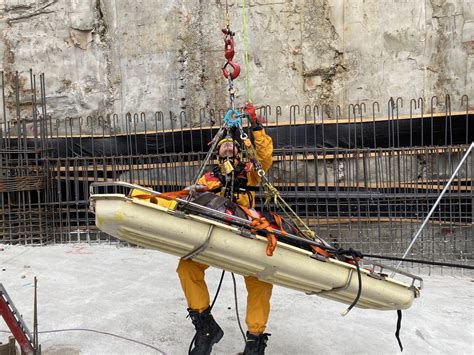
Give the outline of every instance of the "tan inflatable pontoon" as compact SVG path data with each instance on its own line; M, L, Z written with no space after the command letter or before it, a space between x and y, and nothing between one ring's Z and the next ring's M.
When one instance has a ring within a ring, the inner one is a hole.
M266 255L267 238L249 233L248 229L224 224L212 219L167 208L142 199L129 197L129 193L96 193L104 188L106 192L113 186L115 191L126 188L153 192L141 187L125 183L94 183L91 188L91 207L96 216L96 225L102 231L123 241L187 258L242 275L252 275L264 281L310 294L314 294L350 305L354 300L358 291L358 275L354 265L331 258L314 257L311 252L280 242L271 257ZM408 283L393 279L382 273L383 269L394 270L376 263L370 271L361 267L362 293L356 307L383 310L408 309L419 294L422 284L421 278L401 271L396 272L408 279ZM375 272L376 267L380 272Z

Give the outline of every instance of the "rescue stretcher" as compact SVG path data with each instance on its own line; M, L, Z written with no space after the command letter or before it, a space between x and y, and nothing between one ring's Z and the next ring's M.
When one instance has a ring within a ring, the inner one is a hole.
M359 291L359 275L361 278L360 297L355 307L380 310L399 310L408 309L419 295L422 288L422 279L409 273L376 263L362 267L359 274L355 265L330 257L325 257L280 241L271 258L265 254L267 239L252 232L241 219L180 199L166 206L133 197L124 191L136 189L159 196L159 192L123 182L92 183L90 190L90 206L95 215L96 226L102 231L125 242L175 255L181 258L190 259L245 276L250 275L267 282L351 305ZM404 280L395 279L384 272L389 269ZM180 204L192 207L192 212L184 212L179 208Z

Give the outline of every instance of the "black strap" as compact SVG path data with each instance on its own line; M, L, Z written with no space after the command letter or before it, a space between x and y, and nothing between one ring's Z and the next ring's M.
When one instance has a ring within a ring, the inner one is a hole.
M401 353L403 351L403 347L401 342L399 334L400 332L402 316L402 312L401 310L397 310L397 314L398 318L397 319L397 323L395 335L399 345Z
M259 186L246 186L244 189L247 191L252 191L256 192L259 191L260 187L259 189Z
M355 298L351 304L345 311L343 314L344 316L349 312L351 311L353 307L357 304L360 298L362 291L362 280L360 268L358 261L358 258L362 258L363 257L361 252L350 248L347 250L340 248L336 250L336 255L345 256L343 255L348 255L352 257L356 268L358 280L358 290L357 294Z
M244 193L248 191L251 192L249 191L255 192L259 191L259 187L257 186L248 186L243 189L241 189L245 191L240 191L240 189L234 192L239 194ZM224 187L225 186L221 186L217 187L212 190L210 190L210 192L217 193L221 192L221 191Z

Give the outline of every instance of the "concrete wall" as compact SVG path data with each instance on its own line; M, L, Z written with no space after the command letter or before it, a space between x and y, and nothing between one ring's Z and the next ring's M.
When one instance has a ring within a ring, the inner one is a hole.
M6 72L6 94L12 93L14 70L45 72L49 109L56 117L96 115L114 112L172 110L189 109L193 107L226 107L228 103L226 84L220 69L224 62L222 34L220 30L224 24L225 1L167 0L0 0L0 66ZM284 106L294 103L334 102L342 104L400 96L407 98L451 93L457 100L463 94L474 96L474 2L470 0L276 0L247 1L247 20L251 97L255 103ZM243 72L236 82L238 105L246 100L243 28L241 1L229 1L231 26L236 32L237 53L235 60L242 65ZM27 90L28 79L20 82Z

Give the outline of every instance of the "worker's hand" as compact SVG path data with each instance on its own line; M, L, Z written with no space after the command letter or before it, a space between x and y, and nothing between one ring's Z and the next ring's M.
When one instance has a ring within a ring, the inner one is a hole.
M254 131L260 130L263 128L261 124L263 121L261 116L257 116L255 106L251 103L247 102L244 107L244 109L245 113L246 113L251 125L251 129Z
M214 176L220 180L222 184L225 184L225 178L221 171L221 169L219 165L217 165L213 168L212 172Z
M252 103L247 102L244 107L244 110L248 117L251 122L257 122L256 108L255 107Z

